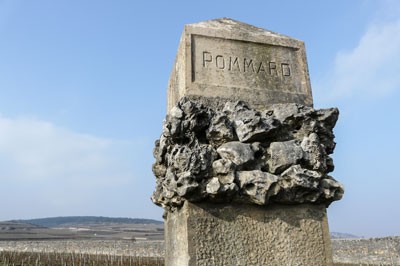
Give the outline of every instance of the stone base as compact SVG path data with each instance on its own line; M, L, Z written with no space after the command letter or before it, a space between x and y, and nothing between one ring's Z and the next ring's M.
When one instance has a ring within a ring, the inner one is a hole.
M179 211L167 214L165 226L166 234L165 242L166 246L165 266L198 265L280 265L314 265L318 266L327 265L332 265L332 252L325 206L309 204L288 206L284 205L260 206L250 205L214 204L195 204L187 202Z

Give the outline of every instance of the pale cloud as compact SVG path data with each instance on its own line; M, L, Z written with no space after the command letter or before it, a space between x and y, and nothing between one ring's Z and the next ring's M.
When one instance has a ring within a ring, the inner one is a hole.
M2 186L0 194L0 201L8 200L10 196L17 194L22 206L8 205L2 209L2 216L6 217L15 211L19 217L30 212L34 214L47 213L51 214L74 213L80 208L84 211L93 212L97 205L103 206L110 204L116 206L121 205L110 192L126 194L126 199L130 195L129 191L135 192L136 176L140 172L134 164L134 157L133 153L140 145L131 141L118 141L74 132L64 128L58 127L51 123L32 118L18 118L12 119L0 115L0 182ZM32 210L26 204L30 202L36 202L37 209Z
M2 169L0 173L0 181L7 179L26 181L53 181L58 180L72 182L89 183L94 186L106 183L113 184L123 183L132 178L131 168L128 161L124 157L123 147L129 146L130 143L116 141L78 133L56 126L48 122L30 118L19 118L13 119L0 116L0 165Z
M324 96L336 99L346 97L378 97L387 95L400 88L400 20L382 23L376 22L369 27L355 48L349 51L342 51L337 54L333 70L330 74L330 78L323 82L325 89L330 92Z
M150 170L150 165L143 165L143 158L150 155L151 151L146 140L131 141L125 141L110 139L79 133L57 126L52 123L29 117L11 118L0 115L0 202L6 202L0 214L0 220L66 215L103 215L108 216L159 217L157 210L153 209L149 198L153 187ZM147 171L140 169L144 167Z

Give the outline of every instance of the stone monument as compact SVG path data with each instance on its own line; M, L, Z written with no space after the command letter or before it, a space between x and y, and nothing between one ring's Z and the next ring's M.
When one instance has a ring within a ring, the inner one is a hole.
M335 146L333 131L339 112L336 108L314 110L305 53L304 42L230 19L223 18L185 26L168 89L168 109L161 137L156 143L154 154L156 161L152 167L157 180L156 189L152 197L153 202L165 209L166 265L332 265L332 256L326 209L332 201L341 199L344 191L343 186L327 173L334 170L333 160L329 157Z

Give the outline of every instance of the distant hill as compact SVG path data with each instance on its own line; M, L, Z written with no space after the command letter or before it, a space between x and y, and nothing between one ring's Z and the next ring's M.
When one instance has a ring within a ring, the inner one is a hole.
M348 239L361 238L361 237L346 233L335 232L331 232L330 234L332 239Z
M93 224L115 223L124 224L162 224L163 222L158 220L137 218L117 218L97 216L68 216L66 217L55 217L34 219L22 220L14 220L9 222L25 223L39 226L48 227L56 227L60 226L69 225L80 224L78 225Z
M33 224L26 223L13 221L3 221L5 222L0 222L0 233L3 231L23 230L30 230L39 228L43 228L45 227Z
M0 230L18 230L24 228L24 230L33 229L33 227L47 227L47 228L76 226L78 225L83 226L88 225L97 226L95 225L118 224L127 224L138 225L142 224L147 225L152 224L157 225L161 225L164 223L158 220L137 218L117 218L97 216L69 216L65 217L55 217L34 219L18 220L14 220L10 221L0 222ZM330 233L332 239L344 239L361 238L361 237L346 233L334 232Z

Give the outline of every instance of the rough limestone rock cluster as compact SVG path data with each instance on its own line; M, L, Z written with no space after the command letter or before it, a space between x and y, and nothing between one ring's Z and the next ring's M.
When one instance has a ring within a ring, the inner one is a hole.
M334 169L333 161L329 155L333 153L335 146L333 130L338 117L338 109L334 108L317 110L297 104L281 104L273 105L267 110L254 110L243 101L227 102L224 106L214 107L201 99L195 100L184 98L168 114L163 125L163 132L154 149L155 162L153 166L153 171L157 179L156 189L152 197L153 202L167 210L173 211L183 205L185 200L192 202L233 202L266 205L270 203L292 204L309 203L320 203L328 205L333 201L341 199L344 192L343 186L328 174Z

